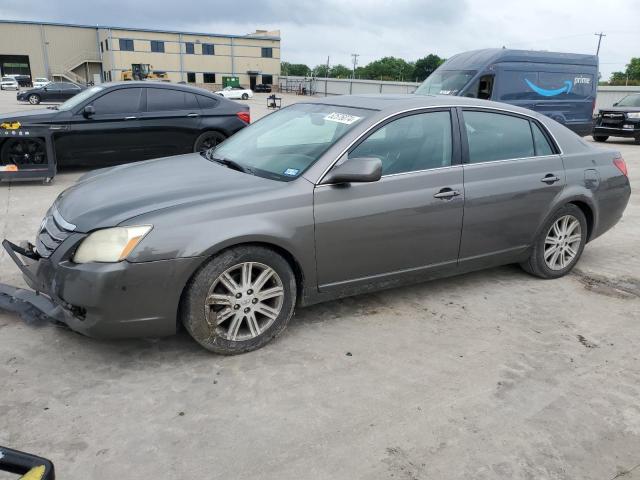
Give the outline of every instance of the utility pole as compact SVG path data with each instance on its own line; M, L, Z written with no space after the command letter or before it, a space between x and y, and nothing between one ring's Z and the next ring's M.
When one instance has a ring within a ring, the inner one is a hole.
M607 35L602 32L598 33L595 33L594 35L599 37L597 48L596 56L600 55L599 54L602 38L606 36Z
M356 53L353 53L351 54L352 58L353 68L352 75L352 79L355 79L355 71L357 66L358 58L360 55Z
M327 90L329 74L330 57L328 55L327 59L326 70L325 81L324 96L327 97Z

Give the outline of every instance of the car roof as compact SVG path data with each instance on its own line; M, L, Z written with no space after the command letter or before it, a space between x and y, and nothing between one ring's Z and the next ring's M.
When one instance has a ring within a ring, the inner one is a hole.
M213 92L205 89L188 85L168 82L144 81L121 81L119 82L107 82L98 85L106 88L119 87L129 87L127 88L138 87L166 89L189 91L196 94L212 96L218 100L219 96L214 96Z
M450 57L443 65L445 70L452 69L479 69L496 62L516 62L541 63L564 64L594 66L598 66L598 57L593 55L543 51L521 50L498 48L491 48L489 49L482 49L463 52Z
M308 103L316 103L339 106L377 110L382 112L391 113L417 108L440 107L481 107L505 110L538 118L540 115L530 110L503 103L466 97L447 95L392 94L365 94L363 95L351 95L328 97L312 100Z

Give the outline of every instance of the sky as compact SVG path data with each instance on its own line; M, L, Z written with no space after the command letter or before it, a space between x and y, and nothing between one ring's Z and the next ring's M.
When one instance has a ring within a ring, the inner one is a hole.
M445 58L459 52L481 48L500 47L595 54L597 45L596 32L604 32L600 54L600 69L604 80L614 71L623 70L631 57L640 55L640 0L320 0L308 1L263 0L259 1L209 0L0 0L0 19L9 19L107 25L231 34L244 34L260 29L279 29L281 33L281 60L293 63L304 63L312 67L326 62L329 55L331 64L351 65L351 53L359 53L358 64L362 65L384 56L395 56L413 61L432 52Z

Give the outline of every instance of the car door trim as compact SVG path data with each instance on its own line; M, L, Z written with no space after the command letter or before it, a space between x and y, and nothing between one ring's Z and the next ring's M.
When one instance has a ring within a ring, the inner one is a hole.
M470 107L457 104L450 105L424 106L411 108L389 114L370 126L355 139L348 144L324 170L315 183L316 186L320 186L323 179L341 158L357 143L372 130L393 117L402 116L413 112L435 110L440 110L449 109L452 116L452 122L458 120L458 131L460 136L461 158L462 164L465 165L463 142L466 142L466 131L462 131L463 123L463 119L460 113L463 109L474 110L483 110L501 112L518 116L525 117L536 122L540 126L544 133L547 133L553 141L558 151L557 155L564 155L559 143L547 127L535 117L531 115L506 109L495 107ZM412 172L402 172L405 173L414 173ZM453 130L452 135L456 132ZM449 168L447 167L438 167L441 168Z

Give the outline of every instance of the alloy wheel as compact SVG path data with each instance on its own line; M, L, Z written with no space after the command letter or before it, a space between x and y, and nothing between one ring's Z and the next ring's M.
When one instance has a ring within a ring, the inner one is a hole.
M28 99L30 104L38 104L40 100L38 96L34 94L35 95L30 95Z
M46 164L46 151L44 141L37 139L10 139L3 148L2 151L3 160L15 165Z
M544 259L546 264L550 269L555 271L562 270L571 264L578 254L582 240L582 234L580 222L577 218L571 215L564 215L555 221L548 232L544 244Z
M215 329L218 335L231 341L243 341L253 339L268 329L279 316L284 302L284 289L282 281L274 269L264 264L257 262L246 262L235 265L225 271L212 283L205 300L205 311L206 319L210 327Z

